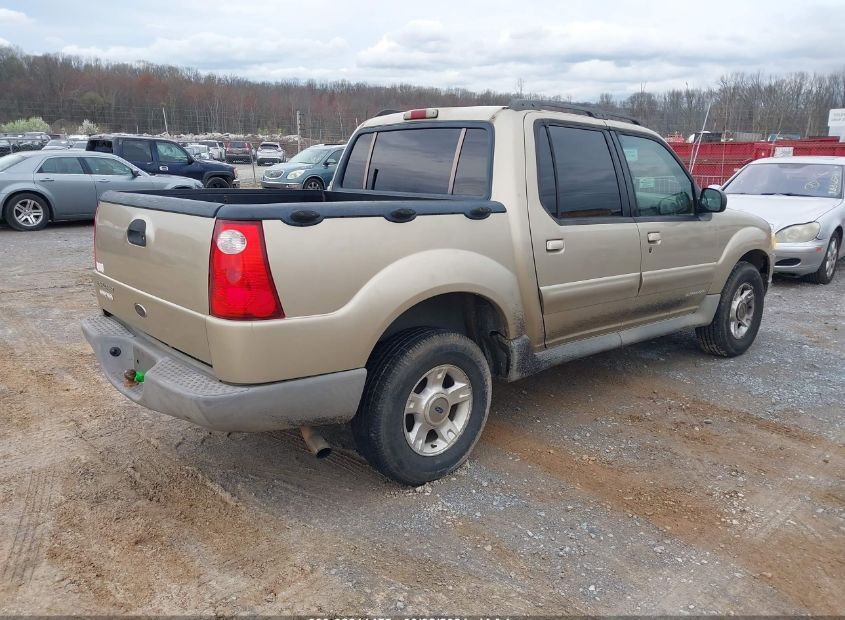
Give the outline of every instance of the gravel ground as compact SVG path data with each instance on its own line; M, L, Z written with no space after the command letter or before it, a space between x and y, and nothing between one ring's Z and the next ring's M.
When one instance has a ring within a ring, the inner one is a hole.
M726 360L703 355L690 331L561 366L519 383L495 386L490 421L472 459L454 475L417 489L405 489L378 476L355 454L348 429L334 426L326 433L338 449L323 462L308 455L296 433L215 434L134 406L106 383L80 333L78 320L97 311L88 283L92 227L74 223L27 235L0 229L0 506L0 613L61 614L461 614L841 614L845 608L845 397L845 271L828 287L777 279L768 297L763 326L755 346L742 358Z

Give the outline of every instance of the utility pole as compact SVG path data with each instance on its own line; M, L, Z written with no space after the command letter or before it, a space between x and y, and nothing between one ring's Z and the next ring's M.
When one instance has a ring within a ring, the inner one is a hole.
M164 105L162 105L162 111L164 122L165 130L165 134L170 135L169 132L167 122L166 114Z
M301 153L301 113L298 109L296 112L296 117L297 139L297 151Z

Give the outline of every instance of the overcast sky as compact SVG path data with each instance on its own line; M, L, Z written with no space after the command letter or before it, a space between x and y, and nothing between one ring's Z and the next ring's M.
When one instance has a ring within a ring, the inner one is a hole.
M708 0L555 2L551 0L522 0L499 3L447 0L377 2L320 0L289 2L265 0L191 0L128 2L85 0L0 0L0 44L12 44L30 53L61 52L118 61L146 61L193 67L205 72L232 74L258 80L300 79L365 81L373 83L406 83L512 92L521 77L525 91L593 100L602 91L624 96L642 87L655 92L672 87L712 85L721 75L734 71L760 71L771 75L795 71L822 72L845 69L845 0L788 1Z

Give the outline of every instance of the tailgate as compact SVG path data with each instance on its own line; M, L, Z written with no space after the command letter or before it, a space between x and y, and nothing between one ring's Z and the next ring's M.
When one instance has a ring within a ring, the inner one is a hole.
M96 222L95 254L96 262L95 288L100 306L112 315L170 346L209 364L211 358L206 333L206 318L208 311L208 272L210 247L215 221L213 216L220 204L197 201L179 212L167 211L168 201L189 202L178 198L166 198L148 195L109 193L99 205Z

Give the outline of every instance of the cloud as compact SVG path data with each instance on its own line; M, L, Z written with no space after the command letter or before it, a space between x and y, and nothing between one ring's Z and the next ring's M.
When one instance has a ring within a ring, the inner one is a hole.
M0 25L19 25L26 24L32 21L26 14L22 12L4 8L0 8Z
M11 46L11 43L1 37L0 38L0 47L9 46Z
M787 0L707 0L707 15L730 15L730 19L701 21L701 6L670 0L653 0L645 5L624 0L598 0L588 3L567 3L565 12L543 0L522 0L488 10L478 1L428 0L423 11L398 3L379 5L378 10L366 10L372 0L356 3L340 0L328 0L319 20L299 19L299 11L274 0L182 0L178 3L150 0L143 4L112 4L100 23L90 21L84 0L64 0L49 7L36 2L25 4L27 14L0 8L0 36L32 53L61 52L117 62L149 61L262 80L302 79L363 81L382 84L409 83L438 87L511 92L521 79L527 92L592 100L605 91L621 97L645 87L653 93L667 88L713 85L722 75L737 71L781 74L795 71L838 72L845 64L837 51L845 37L845 4L840 0L815 0L809 5ZM11 19L37 22L39 37L33 37L27 28L1 28ZM165 11L168 19L153 19Z
M147 46L93 46L67 45L62 48L63 53L88 57L97 57L112 61L134 62L141 61L197 67L208 70L234 70L270 59L280 63L288 63L292 60L318 60L324 57L342 53L347 46L346 41L338 36L324 41L263 36L242 37L213 32L200 32L179 38L158 37Z

